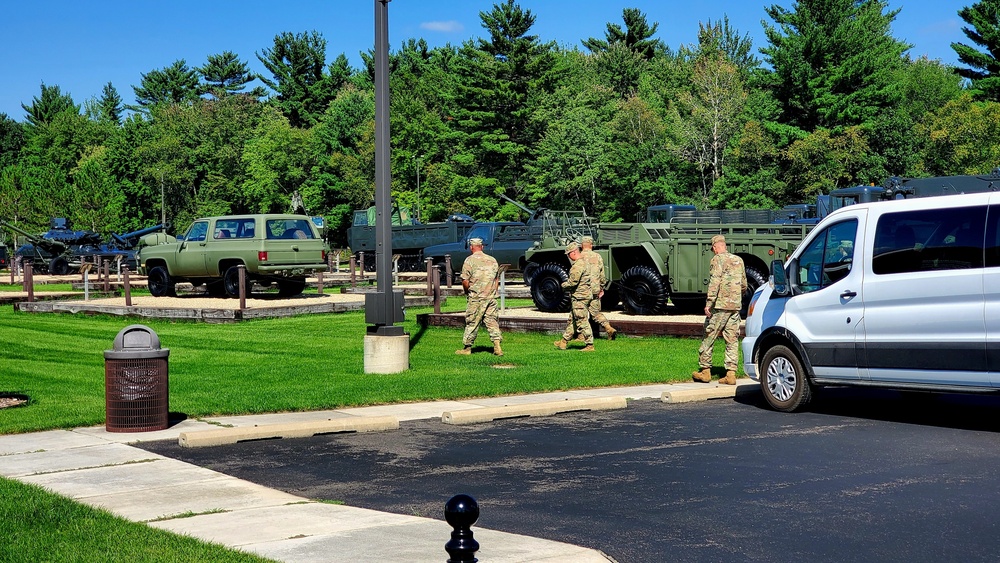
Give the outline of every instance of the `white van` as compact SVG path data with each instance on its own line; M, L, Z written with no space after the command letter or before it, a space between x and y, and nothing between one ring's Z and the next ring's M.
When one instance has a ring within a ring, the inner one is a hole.
M852 385L921 390L979 392L1000 391L1000 193L981 193L850 205L827 216L809 235L785 263L773 262L771 283L760 286L751 300L742 347L745 373L758 380L769 404L777 410L791 412L809 403L814 385Z

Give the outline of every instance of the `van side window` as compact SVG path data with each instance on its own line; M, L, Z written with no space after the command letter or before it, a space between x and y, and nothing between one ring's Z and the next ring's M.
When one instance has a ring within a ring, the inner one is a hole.
M853 257L858 223L856 219L851 219L829 226L813 239L800 255L797 272L795 272L797 284L802 292L815 291L826 287L846 277L853 267Z
M996 267L1000 266L1000 205L989 206L986 232L985 255L985 267Z
M983 206L912 211L884 214L879 218L876 226L872 265L874 274L884 275L913 272L982 268L984 263L984 241L987 207Z

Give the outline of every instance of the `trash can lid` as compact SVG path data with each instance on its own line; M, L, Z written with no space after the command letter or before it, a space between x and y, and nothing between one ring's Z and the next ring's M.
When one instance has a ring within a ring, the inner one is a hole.
M145 325L135 324L126 327L119 332L114 341L113 347L115 351L132 350L157 350L161 349L158 335L151 329Z

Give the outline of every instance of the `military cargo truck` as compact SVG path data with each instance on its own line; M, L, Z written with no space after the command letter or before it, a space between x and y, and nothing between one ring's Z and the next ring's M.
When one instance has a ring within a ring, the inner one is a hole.
M421 223L412 218L407 208L393 207L391 214L392 236L392 253L400 255L398 267L402 271L420 271L423 267L422 250L429 246L454 242L463 239L474 223L473 219L465 215L457 214L450 216L447 221L434 223ZM360 254L364 252L364 268L369 271L374 271L376 264L376 208L371 208L354 211L352 225L348 230L348 245L360 262Z

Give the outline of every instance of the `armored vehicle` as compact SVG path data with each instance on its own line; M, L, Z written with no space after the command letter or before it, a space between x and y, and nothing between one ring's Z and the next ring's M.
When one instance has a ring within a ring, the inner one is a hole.
M292 296L302 293L306 284L306 276L327 270L326 258L328 249L313 221L308 216L288 214L266 214L212 217L199 219L192 223L181 240L163 233L148 234L140 240L137 256L140 272L148 275L148 287L153 296L174 296L176 282L186 281L196 285L204 284L209 294L235 296L240 294L239 265L245 266L245 294L249 295L253 282L266 286L275 284L281 296Z
M532 298L536 307L543 311L568 311L569 299L560 284L567 279L570 264L564 252L566 244L587 232L595 235L595 251L602 256L611 285L602 301L605 307L614 307L620 301L626 312L641 315L665 314L669 299L679 310L695 312L703 310L709 278L712 235L723 234L726 238L729 251L744 260L750 291L746 294L747 301L755 288L766 282L770 260L786 257L801 242L812 225L757 223L712 224L675 222L669 223L600 223L589 226L571 222L545 232L541 241L526 252L525 259L537 268L530 282Z

